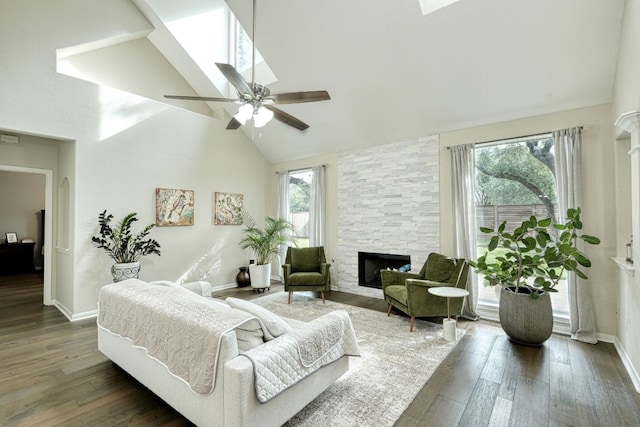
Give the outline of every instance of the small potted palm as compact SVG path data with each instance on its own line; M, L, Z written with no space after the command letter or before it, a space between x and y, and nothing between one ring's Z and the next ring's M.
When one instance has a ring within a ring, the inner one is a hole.
M251 285L254 290L263 290L270 287L271 263L273 256L279 253L281 245L287 244L293 242L293 226L283 218L276 218L266 217L264 229L258 228L253 218L247 213L243 214L245 229L245 236L239 243L242 249L252 249L256 257L256 264L249 264L249 272L251 280Z
M104 250L116 263L110 268L115 282L138 277L140 267L139 260L142 256L154 254L160 256L160 244L155 240L147 237L155 224L148 225L135 235L132 230L132 224L138 220L137 213L129 213L112 228L113 215L105 211L99 214L98 221L100 228L98 234L91 239L94 246Z

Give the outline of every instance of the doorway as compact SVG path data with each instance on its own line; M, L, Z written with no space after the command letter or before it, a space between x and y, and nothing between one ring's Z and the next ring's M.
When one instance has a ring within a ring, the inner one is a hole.
M48 305L53 305L52 292L52 255L53 247L52 218L54 214L53 209L53 170L36 168L4 165L0 165L0 171L39 174L44 175L45 180L44 187L44 208L45 212L44 219L44 243L42 247L43 259L43 304Z

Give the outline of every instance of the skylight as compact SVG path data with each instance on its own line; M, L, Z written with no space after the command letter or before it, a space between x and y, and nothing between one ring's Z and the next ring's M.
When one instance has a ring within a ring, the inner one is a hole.
M235 90L229 86L226 80L215 65L216 62L232 64L243 76L247 81L251 81L251 63L253 44L251 39L223 0L192 0L178 2L174 0L146 0L146 3L163 23L166 29L208 78L224 96L236 97ZM256 51L256 78L263 86L272 83L277 80L260 54Z
M426 15L440 9L455 3L460 0L418 0L422 10L423 15Z

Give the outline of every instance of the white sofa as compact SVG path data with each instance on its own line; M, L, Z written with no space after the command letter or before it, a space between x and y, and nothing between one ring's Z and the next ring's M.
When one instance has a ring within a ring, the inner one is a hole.
M214 376L213 390L209 394L196 393L187 381L170 372L166 364L149 355L147 349L133 344L131 339L109 330L100 324L104 309L100 307L106 289L117 284L104 286L100 293L98 328L98 347L101 352L187 418L198 426L278 426L283 424L326 389L348 370L349 357L344 356L310 374L264 403L260 402L256 396L254 366L250 359L241 355L235 329L221 333ZM186 290L172 289L170 296L164 304L194 304L194 298L205 299ZM134 294L149 292L149 286L156 286L133 279L128 282ZM271 347L278 345L279 337L270 342ZM306 324L298 323L297 328L305 328Z

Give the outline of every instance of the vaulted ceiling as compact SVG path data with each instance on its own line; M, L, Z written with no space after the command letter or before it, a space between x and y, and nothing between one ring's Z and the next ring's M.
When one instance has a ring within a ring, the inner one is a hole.
M611 102L614 83L618 45L625 0L461 0L424 16L418 0L258 0L257 47L278 80L269 86L274 93L325 89L331 94L331 101L283 106L284 110L309 124L310 128L302 132L275 121L260 129L253 129L250 124L242 128L269 160L279 162L344 150L410 139L462 128ZM228 5L246 29L251 28L252 0L227 0ZM218 96L212 85L195 89L201 96ZM180 0L188 15L191 0Z

